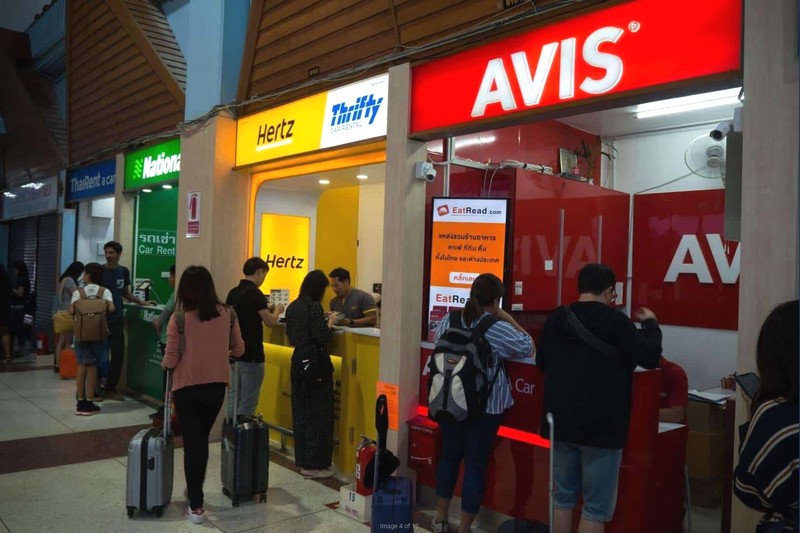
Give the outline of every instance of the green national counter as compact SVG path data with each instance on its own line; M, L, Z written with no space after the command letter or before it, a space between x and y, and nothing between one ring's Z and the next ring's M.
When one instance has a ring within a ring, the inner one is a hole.
M129 304L125 304L126 349L127 373L126 384L128 389L133 392L150 396L156 399L162 398L164 393L162 389L162 355L158 337L152 323L160 314L164 306L141 306Z

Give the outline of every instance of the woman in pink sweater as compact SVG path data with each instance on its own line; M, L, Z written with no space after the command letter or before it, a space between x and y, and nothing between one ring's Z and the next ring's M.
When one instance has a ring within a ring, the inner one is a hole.
M203 266L190 266L184 271L179 283L176 300L177 311L168 324L167 341L162 367L173 369L172 391L178 419L183 432L184 454L184 464L189 504L186 515L194 524L201 524L205 518L203 506L203 486L208 460L208 440L211 429L222 406L229 378L229 356L240 357L245 350L238 322L233 311L219 301L211 273ZM184 324L182 336L179 326L182 318Z

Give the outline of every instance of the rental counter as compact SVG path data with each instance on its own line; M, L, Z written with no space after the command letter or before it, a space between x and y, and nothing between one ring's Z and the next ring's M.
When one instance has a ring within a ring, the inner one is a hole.
M333 462L343 474L353 474L355 470L355 453L362 434L375 439L374 414L379 365L380 330L373 328L336 328L330 348L330 352L334 367L334 385L335 407ZM265 377L263 382L257 411L272 428L270 435L271 440L278 440L292 429L290 362L293 349L289 344L284 324L278 324L273 327L264 326L265 349Z
M158 317L165 306L142 306L125 303L125 309L126 363L127 367L126 388L132 392L149 396L155 399L161 399L164 395L162 377L162 355L159 344L159 339L151 322Z
M616 510L612 521L606 528L606 532L651 532L678 533L682 531L687 436L689 431L685 425L659 423L661 371L635 371L633 379L632 408L628 441L623 451ZM543 375L533 364L510 361L505 364L510 378L515 405L506 413L489 465L483 506L512 517L548 523L549 442L538 435L543 409ZM418 417L409 422L409 465L416 470L418 482L426 497L432 497L437 459L441 444L436 423L427 418L427 406L421 404ZM433 346L424 342L421 352L420 402L426 404L426 364Z

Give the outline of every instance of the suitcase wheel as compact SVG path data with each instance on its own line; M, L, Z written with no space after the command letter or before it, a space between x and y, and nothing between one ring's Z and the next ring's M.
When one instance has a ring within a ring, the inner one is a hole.
M232 506L235 507L239 507L240 505L240 500L237 498L233 498L232 501Z
M159 506L154 508L155 513L156 517L158 517L159 518L163 516L163 507L161 506Z
M129 518L133 518L135 510L135 507L131 506L127 506L127 514Z
M266 503L267 499L267 494L265 493L261 493L259 498L259 502L262 503Z

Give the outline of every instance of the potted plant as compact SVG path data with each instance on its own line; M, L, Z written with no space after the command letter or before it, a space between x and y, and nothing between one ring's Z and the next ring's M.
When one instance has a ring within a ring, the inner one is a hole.
M618 150L598 136L594 142L589 144L582 138L579 146L573 150L579 160L584 159L587 165L587 173L586 178L591 181L593 177L594 168L596 163L596 155L599 151L601 157L605 156L610 160L615 159Z

